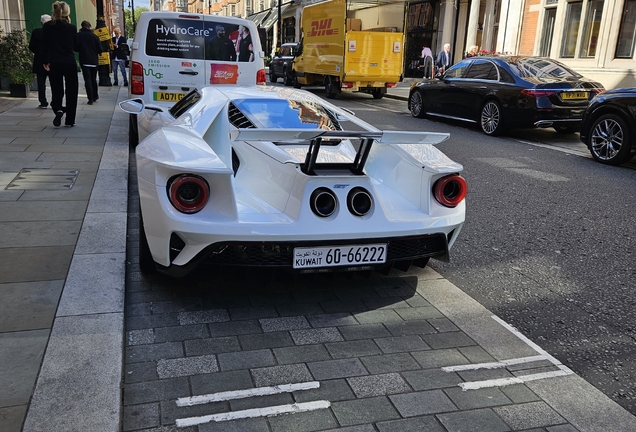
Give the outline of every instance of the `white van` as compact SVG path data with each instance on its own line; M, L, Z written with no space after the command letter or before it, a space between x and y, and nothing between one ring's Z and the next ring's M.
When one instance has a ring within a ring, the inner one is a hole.
M191 90L210 84L233 84L244 85L265 84L264 56L257 28L252 21L238 18L203 14L172 12L144 12L139 17L133 42L130 47L130 76L129 97L143 101L145 108L141 114L130 116L129 140L132 147L151 132L172 118L166 110Z

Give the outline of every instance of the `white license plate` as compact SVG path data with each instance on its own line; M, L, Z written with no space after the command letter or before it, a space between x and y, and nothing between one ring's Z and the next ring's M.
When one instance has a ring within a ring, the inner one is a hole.
M322 267L349 266L386 263L387 244L369 244L367 245L345 245L320 247L298 248L294 248L293 268L298 269Z

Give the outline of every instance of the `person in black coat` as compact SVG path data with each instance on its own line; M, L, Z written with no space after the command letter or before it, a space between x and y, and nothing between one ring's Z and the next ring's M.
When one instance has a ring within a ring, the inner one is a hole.
M79 83L74 52L78 50L77 27L70 23L70 8L66 2L56 1L53 5L52 19L43 26L44 45L43 49L44 57L44 68L49 71L49 77L52 95L51 107L55 113L53 123L56 127L60 126L62 117L66 115L65 126L70 127L75 126ZM63 99L66 95L66 106L63 106Z
M128 47L126 38L122 36L119 28L115 28L114 31L115 35L112 39L113 48L111 56L113 73L114 80L113 85L118 85L118 71L120 69L123 80L123 85L128 87L128 78L126 72L125 63L128 53Z
M46 80L48 73L43 66L44 63L43 58L43 31L41 27L33 30L29 44L29 50L34 53L34 57L32 71L37 77L38 97L40 104L38 108L45 109L49 106L48 105L46 94ZM51 20L51 16L47 14L41 15L41 21L42 27L46 23Z
M88 99L88 104L91 105L99 99L98 92L97 78L98 66L98 56L102 51L101 43L97 35L93 33L90 22L84 20L81 24L81 29L78 36L79 60L85 83L86 94Z

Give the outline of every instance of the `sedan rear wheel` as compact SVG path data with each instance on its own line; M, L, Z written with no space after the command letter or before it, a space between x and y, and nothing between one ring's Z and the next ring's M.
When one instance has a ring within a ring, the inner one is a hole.
M495 101L490 100L484 105L481 112L480 123L483 132L488 135L495 136L499 135L503 130L503 124L500 105Z
M630 132L623 118L615 114L606 114L595 121L591 129L590 140L590 150L594 159L603 164L618 165L627 162L631 157L630 138Z
M290 86L293 84L293 80L291 75L291 71L290 71L286 69L284 70L283 81L285 86Z
M419 90L414 90L411 95L409 101L409 107L412 117L422 118L425 116L423 106L423 99L422 94Z

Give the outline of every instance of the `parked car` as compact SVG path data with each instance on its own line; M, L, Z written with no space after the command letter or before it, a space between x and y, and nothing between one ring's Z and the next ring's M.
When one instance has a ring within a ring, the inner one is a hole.
M603 164L618 165L629 161L636 153L636 88L620 88L603 92L595 97L589 105L584 115L581 128L580 138L588 147L594 159Z
M140 202L140 235L139 258L142 271L158 270L176 276L185 275L203 261L212 265L278 267L301 273L308 272L407 269L410 265L425 266L431 256L445 261L465 221L466 181L458 174L464 169L433 146L449 137L443 133L381 131L343 110L306 91L270 86L233 86L219 85L193 90L170 109L174 122L153 132L135 148ZM119 104L127 113L136 114L144 109L144 100L132 99ZM344 122L352 122L351 131L343 128Z
M410 89L408 107L413 117L435 116L461 120L479 124L483 132L489 135L499 135L507 128L552 127L559 133L573 133L579 130L584 111L592 97L604 90L600 83L589 80L562 64L549 58L512 56L479 56L465 59L450 67L440 78L416 83Z
M295 42L293 43L286 43L282 45L273 58L270 63L269 70L269 79L271 83L277 82L278 78L283 78L284 83L287 87L293 85L292 63L299 50L299 43Z

